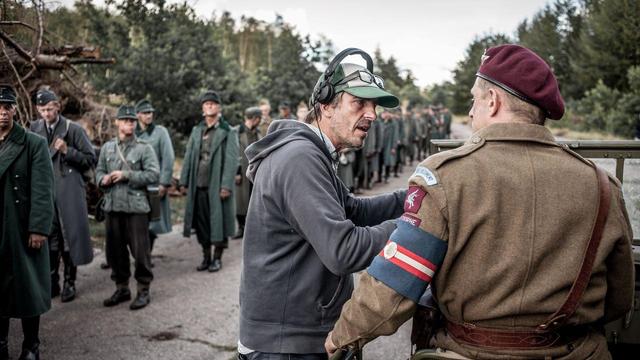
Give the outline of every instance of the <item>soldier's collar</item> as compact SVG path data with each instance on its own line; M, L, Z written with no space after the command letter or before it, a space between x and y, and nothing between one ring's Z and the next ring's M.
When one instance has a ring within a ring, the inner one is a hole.
M137 139L135 135L135 134L131 136L124 139L125 140L120 140L118 136L115 137L116 141L117 144L126 146L130 145L136 141Z
M479 138L488 141L532 141L551 144L556 144L555 138L552 134L546 127L539 125L516 123L501 123L488 126L472 134L468 141L468 142L477 143Z
M151 135L155 127L155 124L153 123L149 124L144 130L142 129L139 122L135 124L137 125L136 126L135 133L138 137L139 136L145 132L146 132L150 135Z

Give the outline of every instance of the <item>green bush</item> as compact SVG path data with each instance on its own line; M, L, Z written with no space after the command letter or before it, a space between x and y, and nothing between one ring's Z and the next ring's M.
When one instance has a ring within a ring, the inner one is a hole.
M627 75L630 86L629 92L624 93L606 86L602 80L598 81L597 85L586 93L584 97L575 103L570 103L570 109L565 117L569 119L569 126L582 130L598 130L629 138L633 138L635 125L640 111L640 67L636 66L629 69Z

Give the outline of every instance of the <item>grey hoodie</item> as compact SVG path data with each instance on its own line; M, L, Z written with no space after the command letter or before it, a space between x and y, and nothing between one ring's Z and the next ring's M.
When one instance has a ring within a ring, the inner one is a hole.
M273 121L265 138L249 146L245 152L249 161L248 177L254 184L245 227L243 266L240 293L240 342L249 349L272 353L324 353L324 339L339 316L342 306L349 298L353 289L352 273L365 269L384 246L395 227L394 223L388 220L401 216L406 190L369 198L354 198L335 174L330 153L322 140L306 125L295 120Z

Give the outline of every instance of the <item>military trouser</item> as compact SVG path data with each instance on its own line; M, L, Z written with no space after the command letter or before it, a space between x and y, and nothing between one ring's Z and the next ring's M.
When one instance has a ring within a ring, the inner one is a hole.
M36 317L21 318L22 328L24 337L22 347L24 349L31 349L36 346L40 343L39 336L39 328L40 316L34 316ZM0 342L7 341L9 332L10 319L5 317L0 317Z
M69 245L64 239L57 209L55 206L55 215L53 220L51 232L48 238L49 244L50 268L52 288L59 288L59 269L60 259L62 259L64 266L64 280L68 282L75 282L77 270L77 266L74 265L70 255Z
M211 241L211 234L210 212L209 193L207 188L197 188L195 196L195 202L193 218L193 227L195 228L198 241L204 249L209 248L213 245L218 249L223 249L228 247L228 238L225 238L220 241Z
M148 227L148 214L137 214L118 212L108 212L106 216L106 254L108 263L111 265L112 271L111 278L119 288L128 287L128 283L131 276L129 254L129 250L134 260L135 269L134 277L138 283L138 289L148 289L150 284L153 279L153 274L151 270L151 260Z

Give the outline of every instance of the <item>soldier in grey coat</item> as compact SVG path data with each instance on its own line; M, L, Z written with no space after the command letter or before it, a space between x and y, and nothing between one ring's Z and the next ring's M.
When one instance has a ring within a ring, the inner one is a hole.
M146 306L150 303L149 287L153 277L150 261L150 247L148 234L150 206L145 192L149 185L157 184L159 179L159 164L152 147L145 142L136 138L134 131L137 119L133 106L122 105L118 110L116 122L118 129L117 137L106 143L101 150L96 172L96 181L106 194L103 209L106 214L106 253L108 262L112 268L111 278L116 284L117 289L112 296L103 302L104 306L110 307L131 299L129 287L130 270L129 249L135 261L135 271L134 276L137 282L138 292L136 298L130 305L130 310L136 310Z
M82 127L60 115L60 103L55 93L48 90L39 90L36 97L36 107L40 117L29 126L31 131L47 139L49 146L49 152L54 171L55 191L55 214L49 238L49 246L51 281L51 297L59 296L62 302L72 301L76 294L75 284L78 265L89 264L93 259L93 250L89 231L85 185L86 180L83 175L96 164L96 156L91 143ZM59 268L61 257L64 264L64 285L61 293L60 287Z
M258 128L262 117L262 113L259 107L250 107L245 110L244 117L244 123L238 126L239 152L239 162L238 171L235 177L236 190L235 194L236 204L236 217L238 224L238 231L233 238L240 238L243 236L246 216L252 189L252 183L246 178L246 174L248 167L248 160L244 152L247 147L253 143L259 140L262 136Z
M135 133L137 138L145 141L151 145L157 157L160 168L159 188L160 202L161 208L160 215L160 219L150 222L149 234L151 250L158 235L168 233L172 230L170 201L167 192L171 185L173 174L173 167L175 159L175 155L171 139L168 131L164 126L154 123L154 116L155 110L148 100L141 100L136 105L135 109L138 120Z

